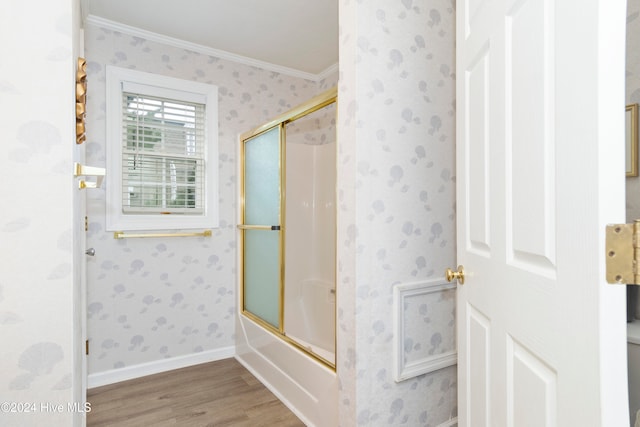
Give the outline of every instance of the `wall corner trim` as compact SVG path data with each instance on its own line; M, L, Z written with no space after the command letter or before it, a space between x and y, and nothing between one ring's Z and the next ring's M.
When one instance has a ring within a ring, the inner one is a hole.
M89 389L115 383L145 376L177 369L195 365L234 357L236 352L235 346L230 346L217 349L168 358L107 371L89 374L87 383Z

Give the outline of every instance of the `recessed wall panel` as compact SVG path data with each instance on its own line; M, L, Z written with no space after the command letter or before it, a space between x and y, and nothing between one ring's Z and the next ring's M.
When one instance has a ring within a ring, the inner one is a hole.
M505 138L507 205L507 240L511 259L526 268L549 272L555 270L555 186L554 153L555 149L553 115L554 85L554 68L552 46L553 36L551 11L546 0L529 0L518 3L516 8L507 16L506 29L506 121Z
M508 410L509 426L522 426L526 425L546 427L555 426L556 414L557 374L550 366L519 343L508 337L508 378Z
M437 356L456 352L455 313L456 290L452 287L441 287L434 290L427 288L420 293L416 292L403 298L402 325L404 325L403 359L405 364L411 364Z
M467 402L467 420L472 421L474 426L481 427L486 427L490 425L489 420L490 415L489 410L490 405L489 398L489 382L491 377L490 366L490 320L480 312L470 305L467 305L467 325L468 337L467 350L468 354L473 356L467 358L466 374L467 382L467 388L466 392Z
M490 217L489 180L490 165L489 160L489 92L488 83L490 60L488 44L481 51L466 73L466 116L468 133L466 137L466 147L467 155L465 160L468 164L467 187L467 222L468 249L481 254L488 255L490 248L490 234L489 221Z

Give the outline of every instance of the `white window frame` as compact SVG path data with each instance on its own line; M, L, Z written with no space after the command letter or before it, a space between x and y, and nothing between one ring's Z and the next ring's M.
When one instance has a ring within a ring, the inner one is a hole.
M218 191L219 180L218 175L218 88L213 85L111 66L107 65L106 70L106 147L107 162L106 187L106 231L146 230L170 230L216 228L219 224ZM124 213L122 203L123 198L122 189L122 96L124 83L133 85L142 90L144 95L156 96L185 101L197 99L205 104L205 165L204 180L205 192L203 213L190 215L150 213Z

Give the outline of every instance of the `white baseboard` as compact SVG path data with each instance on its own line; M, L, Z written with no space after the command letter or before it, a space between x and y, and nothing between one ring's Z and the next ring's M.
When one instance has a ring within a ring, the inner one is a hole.
M154 361L107 371L89 374L87 380L87 386L89 389L132 379L163 372L181 368L228 358L234 357L235 353L235 346L231 346L218 349L206 351Z

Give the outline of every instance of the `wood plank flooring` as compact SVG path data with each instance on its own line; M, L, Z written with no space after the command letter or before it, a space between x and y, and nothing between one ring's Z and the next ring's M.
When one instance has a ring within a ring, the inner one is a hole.
M148 376L88 390L88 400L91 404L91 411L87 415L87 427L115 426L122 427L155 426L206 427L249 427L262 426L297 427L305 425L263 385L235 359L227 359Z

